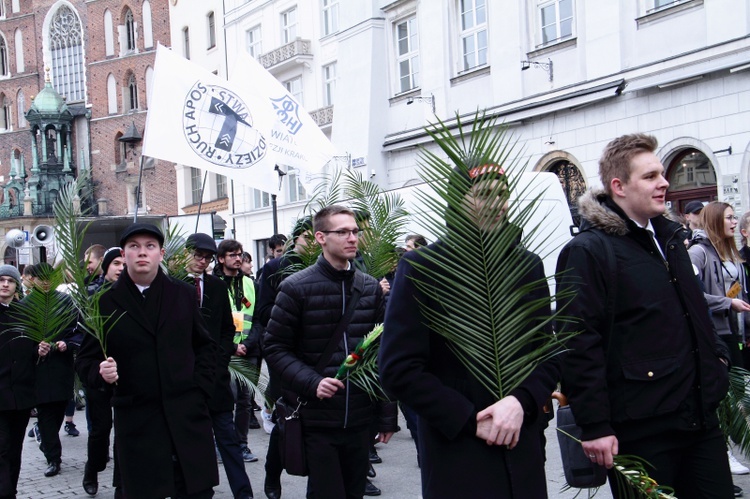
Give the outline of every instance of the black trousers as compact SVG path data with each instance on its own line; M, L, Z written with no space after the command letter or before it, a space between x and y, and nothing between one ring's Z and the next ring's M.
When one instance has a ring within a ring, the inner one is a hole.
M309 473L307 495L308 499L361 499L364 493L369 462L369 448L370 434L369 425L348 429L303 429L303 436Z
M87 389L86 393L87 407L90 425L87 446L87 465L91 471L99 472L103 471L106 467L109 455L110 441L110 436L113 423L113 419L111 403L111 392L107 391L92 389Z
M21 464L23 443L30 414L30 408L21 410L14 410L0 411L0 499L11 498L15 499Z
M675 495L681 499L722 499L734 497L732 480L727 457L727 449L722 431L718 428L693 432L685 431L675 431L629 442L619 442L619 453L637 456L649 462L654 468L647 468L649 475L661 485L666 485L675 489ZM609 475L610 486L614 497L618 499L616 472L610 470Z
M61 463L62 448L59 433L61 427L64 419L64 415L68 400L59 401L37 404L37 417L42 446L42 450L49 464L50 463Z

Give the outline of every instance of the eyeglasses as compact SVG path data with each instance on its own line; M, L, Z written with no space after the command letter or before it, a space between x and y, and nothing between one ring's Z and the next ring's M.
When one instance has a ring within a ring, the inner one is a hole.
M337 230L319 231L325 234L334 234L341 238L347 238L350 234L358 238L361 233L360 229L357 228L353 229L343 229Z
M193 259L197 261L209 261L212 259L213 255L209 254L205 254L193 253Z
M730 215L725 217L724 218L729 221L737 221L738 219L738 217L734 215Z
M240 258L242 257L242 253L227 253L226 255L225 253L225 258Z

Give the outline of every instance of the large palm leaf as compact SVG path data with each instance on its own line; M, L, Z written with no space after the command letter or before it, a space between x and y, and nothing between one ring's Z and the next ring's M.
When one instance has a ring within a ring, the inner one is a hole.
M415 264L423 277L414 284L440 305L439 309L423 307L423 312L431 328L446 338L455 354L480 383L499 400L521 383L542 362L561 351L564 338L549 335L551 322L557 317L547 312L555 299L540 292L549 285L549 278L526 283L524 278L536 262L521 249L534 237L536 246L528 249L538 253L549 244L547 240L526 227L543 193L529 200L529 195L519 183L520 173L525 168L516 142L505 128L478 112L468 125L457 116L456 132L440 121L426 129L442 154L425 150L421 154L421 175L435 193L419 196L428 210L416 215L423 226L438 236L442 244L437 249L427 248L421 250L429 265ZM500 181L487 183L480 196L488 202L480 206L466 201L473 186L468 171L484 165L495 165L487 175ZM506 218L510 223L497 224L496 220L502 217L503 206L512 196L517 199L528 199L523 203L512 203ZM534 293L538 298L529 301L528 295ZM527 228L524 234L519 227Z

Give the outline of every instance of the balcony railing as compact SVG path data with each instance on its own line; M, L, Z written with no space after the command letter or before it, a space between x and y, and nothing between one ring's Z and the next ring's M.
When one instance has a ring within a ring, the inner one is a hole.
M299 56L311 56L311 41L298 38L297 39L260 56L259 60L263 67L267 69L281 63Z
M310 115L315 122L319 127L325 126L331 124L333 120L334 109L333 105L317 109L310 112Z

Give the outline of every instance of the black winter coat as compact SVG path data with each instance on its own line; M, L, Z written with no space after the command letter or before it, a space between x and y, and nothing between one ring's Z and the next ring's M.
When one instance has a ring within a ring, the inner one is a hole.
M384 319L384 302L378 281L364 274L364 288L351 321L339 346L321 373L317 373L314 369L341 317L347 300L351 295L355 270L338 271L321 255L316 264L287 278L282 282L264 337L265 354L268 365L281 379L285 397L294 400L298 395L308 400L301 413L304 427L329 428L341 428L368 425L372 421L374 405L367 394L347 381L345 390L339 390L332 398L319 400L316 395L317 386L324 377L334 377L339 366L361 339Z
M219 347L218 353L214 387L208 403L211 411L221 412L232 411L234 407L234 398L230 387L231 380L228 368L230 360L236 349L234 342L235 329L227 286L222 279L205 273L202 277L203 281L203 301L200 309L209 333Z
M127 272L123 272L118 280L100 299L101 313L117 321L107 335L107 354L117 362L119 379L113 389L112 405L114 409L115 442L123 486L127 497L160 498L174 495L173 454L177 457L182 469L188 494L202 491L218 484L218 472L207 400L214 388L214 375L217 363L217 345L209 335L196 303L194 287L159 272L149 288L148 298L144 300ZM99 364L105 357L97 340L87 334L79 354L79 372L88 372L85 383L91 388L105 383L99 373Z
M560 375L557 357L538 366L520 386L509 394L515 396L523 407L525 415L518 445L511 452L501 446L490 446L476 436L476 415L497 401L466 368L454 354L445 338L428 326L428 310L440 310L440 305L415 285L415 281L431 284L417 265L435 269L435 263L423 257L421 251L408 252L401 258L389 297L379 356L379 369L382 383L387 392L420 415L418 425L423 494L426 499L462 497L499 497L508 486L512 491L512 498L546 498L543 430L547 423L541 409L555 388ZM532 262L529 272L519 281L519 286L544 279L544 268L538 256L519 248ZM526 297L530 301L549 297L548 286L543 286ZM439 251L441 242L429 246L427 251ZM460 470L460 480L455 476L456 470Z
M641 438L672 430L694 430L715 427L718 423L715 412L728 387L727 368L719 358L729 358L726 350L713 329L707 306L680 233L680 225L662 216L651 219L658 242L666 257L666 263L646 230L639 227L605 194L588 192L579 202L582 219L581 233L565 246L558 259L558 291L571 290L575 294L565 310L565 315L576 319L566 327L582 331L568 342L569 351L564 362L564 390L586 441L613 434L621 441ZM606 248L600 238L588 229L602 230L614 251L615 262L608 261ZM607 313L607 301L614 292L614 317ZM611 269L615 272L614 279L610 278Z
M9 331L9 325L16 321L9 317L9 311L17 307L17 303L13 302L8 306L0 304L0 411L21 410L30 410L36 404L35 387L35 367L37 348L36 342L24 337L19 331Z

